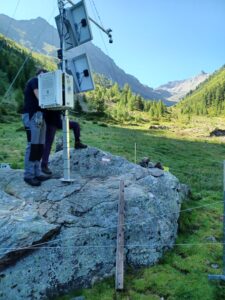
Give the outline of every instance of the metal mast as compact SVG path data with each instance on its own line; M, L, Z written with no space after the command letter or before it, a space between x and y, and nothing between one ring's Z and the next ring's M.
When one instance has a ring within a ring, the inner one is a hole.
M70 182L74 181L70 178L70 154L69 133L69 125L68 108L63 111L63 163L63 177L61 180L65 182ZM61 51L60 55L61 63L61 68L63 73L62 76L63 96L63 100L65 104L65 69L66 71L65 63L65 59L64 54L65 50L64 37L64 23L65 15L64 0L58 0L58 5L60 16L61 31L60 34L60 47Z
M213 274L208 275L208 279L211 280L220 280L225 281L225 161L223 161L223 273L218 275Z

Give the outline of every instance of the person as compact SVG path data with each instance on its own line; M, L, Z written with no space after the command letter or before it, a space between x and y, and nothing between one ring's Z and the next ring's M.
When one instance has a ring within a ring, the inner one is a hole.
M57 129L62 129L62 124L61 111L50 110L46 110L44 114L45 115L46 127L46 140L41 162L41 168L42 172L48 175L52 175L52 171L49 169L48 164L49 157L54 139L56 132ZM78 123L74 121L69 121L69 128L73 130L74 137L75 141L74 148L77 149L82 149L87 148L87 145L83 144L80 139L80 127Z
M45 69L39 69L36 74L36 76L30 79L26 84L24 92L24 104L22 117L22 121L24 125L26 131L27 139L27 144L25 152L24 167L24 181L28 184L32 186L40 186L42 181L46 180L50 178L50 176L43 175L41 172L40 161L43 154L44 145L45 143L46 125L43 114L43 111L39 105L38 100L38 75L42 73L47 72Z

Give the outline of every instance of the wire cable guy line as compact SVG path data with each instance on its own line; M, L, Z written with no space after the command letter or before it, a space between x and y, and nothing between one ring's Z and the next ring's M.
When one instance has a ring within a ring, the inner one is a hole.
M16 80L20 74L29 58L32 53L32 51L29 52L31 53L29 53L19 69L13 80L3 97L3 99L7 98L7 95L8 97L10 91ZM34 46L36 46L39 41L42 34L45 30L44 29L46 28L47 24L45 24L44 28L42 28L38 36L36 42L35 40ZM56 9L56 7L54 7L50 16L48 19L48 21L51 19Z
M103 24L98 11L96 6L94 2L94 0L89 0L90 5L92 8L93 14L94 12L97 17L102 27L103 27ZM102 34L101 30L99 28L99 32L105 49L107 55L110 57L109 51ZM112 59L110 59L110 63L112 71L113 71L114 76L115 80L117 77L117 73L115 72L115 68L112 62ZM112 81L112 78L111 79Z
M101 25L103 28L103 25L100 17L96 7L93 0L91 0L93 1L89 0L89 2L91 6L93 12L97 17L98 18ZM101 30L99 28L99 32L103 43L106 51L108 55L108 49L105 43Z
M43 247L38 245L33 245L25 247L17 248L0 248L0 249L5 250L10 250L13 252L24 250L31 250L44 249L51 250L58 249L83 248L115 248L116 246L116 241L115 239L115 244L109 245L106 244L102 245L82 245L58 246L45 246ZM179 246L221 246L225 244L225 243L221 242L203 242L201 243L175 243L171 245L170 243L160 245L163 247ZM130 249L131 248L138 248L136 247L144 248L148 248L154 250L156 249L156 245L154 248L151 244L129 244L125 245L125 247ZM9 252L5 252L0 252L1 255L10 253Z
M57 242L69 240L79 237L85 236L88 234L92 234L92 232L82 233L84 234L71 235L70 237L57 239L40 243L38 243L35 245L19 248L4 247L0 247L0 250L9 250L13 251L30 250L35 249L44 248L43 245L45 245L52 244ZM145 221L139 222L135 222L131 220L130 222L123 224L123 226L136 225L143 225L147 223L147 221L151 220L155 218L160 218L160 216L156 215L154 215L149 218L145 219ZM180 211L180 213L193 211L193 210L202 208L217 204L221 204L224 202L222 201L218 201L213 203L200 206L192 208L185 209ZM182 244L173 244L174 246L191 245L213 245L218 244L216 245L221 245L224 243L217 242L214 242L210 243L202 243L190 244L186 243ZM116 226L103 228L98 232L101 233L104 231L117 228L117 224ZM93 245L93 247L104 247L106 246L95 246ZM47 247L48 250L48 248L52 248L55 246L49 246L51 247ZM62 246L56 246L54 248L58 248ZM79 247L84 247L82 246L76 246ZM166 246L170 246L168 245L163 245ZM111 246L109 247L113 247L115 246ZM92 246L88 246L91 247L92 247ZM1 251L0 252L2 255Z
M95 10L97 16L102 27L104 27L102 21L100 17L100 15L94 2L94 0L92 0L92 1L92 4ZM91 1L91 0L88 0L90 1Z

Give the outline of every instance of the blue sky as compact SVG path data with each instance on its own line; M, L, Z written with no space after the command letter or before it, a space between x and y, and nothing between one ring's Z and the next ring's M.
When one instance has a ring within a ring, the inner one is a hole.
M114 44L109 44L106 36L92 23L92 29L94 37L93 43L99 47L116 62L115 63L127 73L131 74L138 78L142 83L154 88L169 81L178 80L189 78L198 74L203 70L211 73L225 64L225 0L113 0L86 0L89 15L99 23L103 24L105 28L112 28ZM35 18L41 16L54 25L54 16L58 13L57 4L57 0L9 0L5 1L1 1L0 12L8 15L18 20ZM74 4L79 1L73 0Z

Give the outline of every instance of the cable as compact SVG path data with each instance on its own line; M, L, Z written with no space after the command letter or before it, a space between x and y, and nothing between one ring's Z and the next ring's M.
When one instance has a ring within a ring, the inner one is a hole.
M103 28L103 24L101 20L100 16L98 12L95 4L93 0L89 0L90 4L92 8L92 11L97 15L97 19L98 18L101 25ZM109 52L107 48L104 40L103 37L101 30L99 30L101 38L103 43L108 56L109 56Z
M72 249L87 248L115 248L116 246L116 239L114 245L105 244L103 245L79 245L59 246L47 246L41 247L38 245L34 245L21 248L0 248L0 249L5 250L11 250L12 252L29 250L46 249L69 249L74 248ZM159 245L162 247L171 247L169 248L176 246L213 246L211 245L220 246L225 245L225 243L221 242L207 242L203 243L175 243L171 245L171 243L163 244ZM128 245L124 245L124 247L129 249L134 248L148 248L154 250L158 249L157 248L157 244L154 248L152 244L126 244ZM11 252L0 252L1 255L5 254L9 254Z
M91 232L87 232L89 233L75 235L69 236L71 237L57 239L45 242L39 243L37 243L34 247L34 248L38 248L40 246L57 242L61 241L70 240L79 237L84 236L88 234L92 234ZM147 223L146 220L150 220L156 218L161 218L161 216L159 216L155 215L148 218L141 222L134 222L133 223L134 219L127 223L124 223L123 226L126 226L131 224L134 225L142 225ZM216 204L221 203L223 203L223 201L220 201L210 204L203 205L196 208L192 208L179 211L181 212L185 212L200 208L205 207ZM7 249L13 251L26 250L27 248L28 247L18 248L6 248L0 247L0 249ZM99 234L103 231L117 228L117 224L116 226L104 228L100 229L98 233ZM213 244L215 244L214 242ZM42 248L41 246L40 248Z
M102 21L100 17L100 14L99 14L96 6L93 0L92 0L92 4L95 10L97 16L102 27L104 27ZM89 1L90 1L91 0L89 0Z
M9 87L5 93L3 97L3 103L5 98L6 99L13 85L20 74L20 73L25 65L28 59L29 59L29 55L28 55L21 66L19 70L15 76ZM32 53L31 51L30 54Z
M110 61L111 69L112 69L115 80L113 80L111 75L108 75L111 77L109 78L112 82L115 81L113 82L118 82L118 80L116 72L111 58L107 47L104 40L101 30L99 28L100 35L105 49L106 53L110 59ZM90 4L91 7L94 14L97 15L97 19L98 18L101 25L103 28L103 24L102 22L99 14L95 4L93 0L89 0Z
M221 200L219 201L215 201L217 202L210 203L203 205L195 207L185 209L180 211L180 212L184 212L191 211L195 209L197 209L209 206L211 205L220 203L221 204L225 201Z
M20 68L9 87L5 93L3 97L3 99L7 98L8 95L13 85L20 74L24 66L30 57L28 56L33 53L32 52L30 49L30 53L27 56ZM34 46L38 43L41 36L44 31L44 30L47 25L45 25L44 29L43 27L39 34L36 41L35 40ZM47 21L49 21L52 17L56 9L56 7L54 7L52 12L50 16Z

